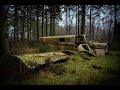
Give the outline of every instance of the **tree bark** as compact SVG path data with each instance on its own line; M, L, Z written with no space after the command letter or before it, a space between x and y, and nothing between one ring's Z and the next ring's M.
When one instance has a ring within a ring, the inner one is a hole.
M116 5L114 5L114 15L115 13L114 20L114 40L116 40Z
M39 27L38 26L39 22L38 18L39 20L39 10L38 12L39 7L38 4L36 10L37 8L37 23L36 27L37 31L37 42L39 42Z
M32 6L30 4L30 28L29 35L30 33L29 37L29 41L31 41L31 37L32 25L31 19L32 13L31 14Z
M69 25L68 29L69 27L68 31L68 35L70 35L70 27L71 29L70 24L70 6L69 9Z
M44 35L44 5L42 5L42 38Z
M17 18L17 5L15 5L15 8L14 13L15 11L14 18L15 16L14 25L14 42L16 42L17 37L16 39L17 35L17 21L18 23Z
M5 16L6 18L4 7L4 5L0 5L0 55L9 54L9 46L8 39L7 30L5 22Z
M80 24L79 19L80 21L80 13L79 8L80 8L78 4L78 35L80 34L80 28L79 30L80 25L79 24Z
M93 35L92 34L91 25L91 7L90 10L90 25L89 36ZM91 39L91 38L90 37L90 39Z
M53 34L53 29L52 31L53 27L53 22L52 11L52 7L50 5L50 36L54 35Z
M78 12L77 14L78 10L77 12L77 7L76 5L76 36L78 33L77 25L78 23L77 24L78 18L77 20L78 17Z
M81 30L81 34L85 34L85 5L83 5L82 8L82 25Z
M48 22L47 17L47 10L46 13L46 37L47 35L47 20Z
M18 9L18 7L19 6L15 5L15 23L14 21L15 25L14 29L15 28L14 30L15 32L14 31L15 37L14 39L16 39L13 41L18 42L19 36L18 21L19 20L18 17L18 11L17 13Z
M92 23L91 27L92 35L91 35L94 39L94 19L92 19Z
M38 37L36 34L36 25L35 18L35 14L33 17L33 24L34 22L33 27L32 33L33 37L33 41L36 41Z
M28 20L29 22L28 10L28 4L27 7L27 38L29 43L29 23Z
M24 33L25 29L24 31L25 27L25 15L24 6L21 11L22 16L23 15L21 19L21 27L22 25L21 29L22 27L21 34L21 41L23 41L24 40L25 32Z
M50 36L52 36L52 16L50 12Z
M53 37L55 34L55 17L53 20Z
M110 37L111 31L110 30L111 26L111 22L110 21L109 30L109 37L108 41L110 42Z
M66 36L68 33L68 18L67 15L68 17L67 11L67 7L66 9Z

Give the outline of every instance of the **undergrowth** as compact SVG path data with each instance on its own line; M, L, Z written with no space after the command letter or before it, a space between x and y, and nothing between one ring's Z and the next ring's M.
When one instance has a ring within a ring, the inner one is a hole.
M15 43L12 42L8 45L10 45L10 53L13 55L21 54L32 53L37 53L50 51L52 49L46 44L45 44L37 42L23 42L25 43L21 42L15 42L17 43L13 42Z
M84 56L84 58L79 55L71 55L69 59L68 58L67 63L61 63L53 64L51 63L43 69L39 71L39 73L33 78L28 80L24 80L20 82L16 82L18 81L11 83L14 84L31 85L107 85L105 84L109 85L118 84L120 83L120 79L118 78L120 74L120 63L119 59L120 57L115 55L111 56L110 55L102 56L98 58L99 57L89 57L90 60L86 59L89 56Z
M34 76L30 79L26 80L22 80L21 82L17 81L9 82L9 84L13 84L31 85L107 85L120 84L120 63L120 54L116 54L110 53L111 54L99 57L92 57L85 54L77 55L71 55L67 61L67 63L59 63L55 64L49 63L45 68L41 70ZM27 43L29 42L22 43L18 42L20 43L10 43L10 51L12 55L16 55L18 54L23 55L27 53L38 53L50 51L53 50L47 45L42 43L32 42ZM118 44L114 44L114 47L113 47L111 43L111 46L109 46L114 48L113 50L117 50L119 45ZM27 55L26 57L27 59L31 59ZM32 59L36 59L35 57L32 57Z

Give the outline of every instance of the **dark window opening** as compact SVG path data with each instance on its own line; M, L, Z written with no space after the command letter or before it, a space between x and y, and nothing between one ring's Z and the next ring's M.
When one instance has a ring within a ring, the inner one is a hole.
M59 41L61 42L65 42L65 38L60 38Z
M88 51L89 51L89 49L87 45L83 45L84 49Z

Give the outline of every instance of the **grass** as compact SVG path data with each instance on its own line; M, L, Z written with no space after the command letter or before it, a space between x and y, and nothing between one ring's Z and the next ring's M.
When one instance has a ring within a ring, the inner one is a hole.
M33 78L27 80L17 81L8 81L8 84L17 85L114 85L120 85L120 53L119 53L115 51L114 52L104 56L99 57L95 57L87 56L86 54L82 55L71 55L67 61L63 63L61 63L53 64L45 68L40 70ZM18 54L23 58L27 60L36 59L37 61L40 57L29 56L25 55L30 53L32 54L44 52L51 51L52 49L47 45L36 43L30 42L32 43L26 43L20 44L22 43L17 43L13 45L11 45L11 52L13 55Z
M51 50L50 46L46 45L48 44L43 44L36 42L28 42L30 43L26 42L22 43L24 42L12 43L14 42L10 43L10 53L13 55L28 54L38 53L45 52L46 52Z
M113 83L116 84L120 84L120 79L118 79L120 74L120 57L115 55L111 56L111 55L102 56L98 58L99 57L90 57L86 55L83 59L80 55L71 55L67 62L62 63L52 64L52 68L53 67L57 68L53 71L54 70L43 69L38 72L32 79L19 81L12 82L11 84L30 85L107 85L113 85ZM60 74L58 73L63 70L64 68L64 73ZM96 68L92 66L100 67L101 68ZM55 66L59 66L60 67L55 67Z

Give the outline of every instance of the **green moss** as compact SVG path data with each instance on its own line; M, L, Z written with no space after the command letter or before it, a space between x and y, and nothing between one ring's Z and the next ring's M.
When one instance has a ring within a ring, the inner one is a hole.
M50 51L50 47L47 45L39 45L38 50L39 48L39 52L45 52Z
M58 62L58 66L65 67L66 71L65 70L64 74L58 75L54 72L52 70L50 71L41 70L33 79L28 80L24 80L21 82L16 82L17 84L32 85L96 85L107 84L111 84L117 81L111 80L117 78L120 74L119 75L120 67L120 60L119 62L120 57L118 56L110 56L108 55L97 58L98 57L90 57L90 60L85 60L78 55L71 55L67 63L63 63L59 65L59 63ZM100 69L97 69L92 66L93 65L101 66L100 67ZM119 82L116 84L120 84L120 80ZM109 80L109 82L107 81L105 80ZM58 71L58 73L60 69L61 70L60 68ZM82 61L83 60L85 61Z

